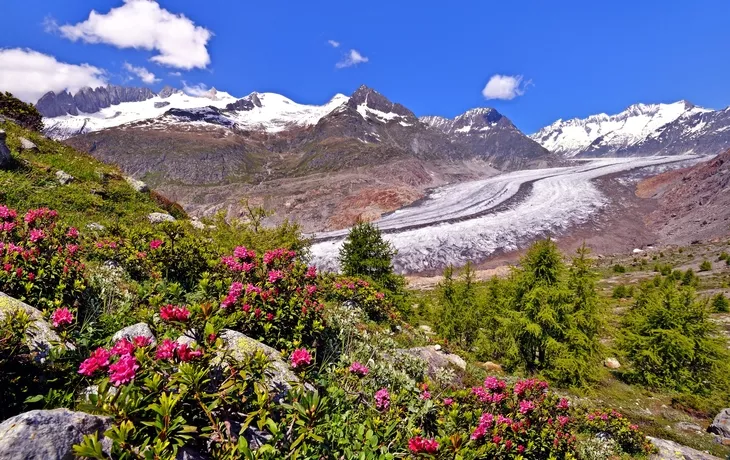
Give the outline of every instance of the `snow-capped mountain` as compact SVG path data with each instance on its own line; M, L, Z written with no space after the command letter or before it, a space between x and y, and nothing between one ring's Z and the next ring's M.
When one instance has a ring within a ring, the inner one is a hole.
M39 100L37 108L45 115L44 121L46 134L57 139L64 139L77 135L97 131L135 122L154 120L162 124L206 121L215 124L246 130L275 133L297 126L308 126L316 124L321 118L348 100L347 96L339 94L322 106L299 104L281 95L274 93L253 93L240 99L213 88L206 93L194 96L168 87L156 94L146 89L123 88L111 86L94 90L86 88L73 96L66 92L58 94L48 93ZM109 94L124 93L123 89L130 96L110 98Z
M502 120L509 121L496 110L492 108L476 108L469 110L453 119L450 119L438 116L426 116L420 117L421 121L448 134L473 134L482 133L494 128Z
M615 115L599 114L582 119L559 120L529 136L549 150L567 157L582 156L612 156L620 150L626 149L651 137L666 126L678 120L687 119L698 114L709 112L708 109L697 107L685 100L668 104L636 104Z

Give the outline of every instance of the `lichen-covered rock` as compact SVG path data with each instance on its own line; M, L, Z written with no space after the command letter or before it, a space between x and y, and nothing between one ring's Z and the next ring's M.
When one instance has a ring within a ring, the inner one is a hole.
M51 348L53 343L59 343L61 339L56 333L51 326L43 317L41 311L21 301L0 292L0 321L8 315L18 310L23 310L28 314L32 321L26 333L26 338L28 346L33 350L43 352Z
M55 175L57 180L61 185L65 185L73 181L75 178L71 175L65 172L65 171L60 170L55 173Z
M6 144L6 134L4 130L0 130L0 167L3 167L10 163L12 159L9 149Z
M127 183L136 191L142 193L149 192L149 188L147 184L144 182L133 178L128 176L123 177Z
M712 424L708 427L708 432L715 434L721 438L725 438L730 440L730 408L725 408L715 417Z
M397 352L411 355L421 359L427 363L429 369L429 373L435 372L439 369L443 369L451 367L456 367L462 370L466 370L466 361L458 355L441 350L440 347L434 346L427 346L423 347L417 347L406 349L397 350Z
M155 224L166 222L171 222L176 220L172 215L165 213L157 212L153 212L148 215L148 219L150 223Z
M266 355L270 362L268 380L268 384L270 391L280 394L284 394L292 388L292 384L299 383L299 379L289 366L282 355L276 350L239 332L231 330L222 330L220 336L226 342L226 348L234 359L242 360L248 355L252 355L259 349Z
M102 438L102 433L110 427L112 419L79 412L73 412L67 409L56 409L52 410L35 410L21 414L6 420L0 424L0 460L71 460L75 458L73 454L73 445L81 442L84 435L96 433Z
M38 150L38 148L36 144L29 140L23 137L19 137L20 145L21 150Z
M118 331L113 335L112 340L115 342L124 338L130 340L138 336L142 336L147 338L151 340L152 345L156 345L156 339L150 327L145 323L141 322L124 328Z
M657 454L653 454L650 456L650 460L722 460L717 457L682 445L672 441L650 437L648 438L659 451Z

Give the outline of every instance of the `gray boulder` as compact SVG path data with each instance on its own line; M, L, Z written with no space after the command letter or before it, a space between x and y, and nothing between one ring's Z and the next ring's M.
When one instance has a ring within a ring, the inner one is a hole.
M429 373L433 373L441 369L452 367L458 368L462 370L466 370L466 361L458 355L444 351L440 346L427 346L423 347L419 347L397 350L397 352L411 355L421 359L428 364Z
M0 130L0 167L3 167L10 163L12 159L10 151L6 144L6 134L4 130Z
M6 420L0 424L0 460L71 460L75 458L73 454L73 445L81 442L84 435L98 433L101 439L103 434L111 425L111 419L88 414L81 412L73 412L67 409L55 409L53 410L35 410L21 414Z
M150 327L145 323L141 322L124 328L116 332L112 337L112 341L115 342L124 338L131 340L135 337L141 336L146 337L151 340L151 344L154 345L157 343L154 335Z
M225 342L227 351L230 352L231 357L237 360L242 360L248 355L252 355L258 350L262 351L267 357L270 363L267 382L270 390L271 391L283 396L292 388L292 384L296 384L300 382L299 378L292 370L281 354L276 350L239 332L231 330L222 330L220 336Z
M58 170L55 175L57 180L61 185L65 185L73 181L75 178L71 175L65 172L66 171Z
M21 301L0 292L0 320L2 320L8 315L12 314L16 311L20 310L24 311L28 314L32 321L26 333L26 338L28 346L35 351L44 352L52 348L53 344L58 344L61 340L52 327L43 317L41 311Z
M712 455L682 445L672 441L650 437L647 437L659 451L657 454L652 454L649 458L652 460L721 460L721 459Z
M127 183L136 191L142 193L149 192L149 188L147 184L144 182L133 178L128 176L123 177Z
M708 428L708 432L715 434L721 438L725 438L730 442L730 408L725 408L715 417L712 424Z
M150 223L155 224L166 222L171 222L176 220L172 215L165 213L157 212L153 212L148 215L148 219Z
M19 139L21 144L20 146L21 150L38 150L38 149L37 145L28 139L27 139L23 137L19 137Z

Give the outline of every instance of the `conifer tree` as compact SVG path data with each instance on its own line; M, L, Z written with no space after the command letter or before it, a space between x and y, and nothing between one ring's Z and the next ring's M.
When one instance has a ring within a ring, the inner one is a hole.
M467 263L463 270L459 279L455 281L453 266L448 266L444 271L444 280L440 283L438 292L441 307L437 329L442 336L457 343L465 348L470 348L479 333L479 314L477 304L476 288L474 280L474 272L471 263Z
M399 287L398 281L394 275L392 260L397 253L390 243L384 240L379 229L371 223L359 221L350 231L339 253L339 261L342 272L347 276L366 277L393 291Z

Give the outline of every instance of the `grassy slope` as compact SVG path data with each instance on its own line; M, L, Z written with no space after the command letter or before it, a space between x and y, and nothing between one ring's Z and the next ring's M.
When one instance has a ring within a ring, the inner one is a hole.
M36 207L46 207L58 210L65 220L80 227L92 222L108 225L117 222L131 224L144 221L149 212L163 211L148 194L138 193L127 184L119 170L61 143L50 140L39 134L22 128L10 122L0 123L0 129L7 132L7 144L13 155L14 163L9 168L0 170L0 203L22 211ZM38 151L20 151L20 137L25 137L38 145ZM61 169L76 179L67 185L59 185L55 175Z
M681 396L669 391L655 391L638 386L625 384L620 378L620 371L603 370L603 378L595 388L582 392L573 392L572 396L588 408L614 407L639 425L648 435L673 440L687 446L712 453L721 458L730 458L730 446L723 446L716 443L713 435L704 432L720 408L716 402L708 399L698 401L705 406L704 412L695 408L683 410ZM655 277L654 266L658 264L666 264L683 271L692 268L699 278L698 295L709 297L721 291L730 298L730 267L723 261L718 261L718 257L723 251L730 252L730 241L719 241L704 244L655 250L641 255L619 255L599 260L597 268L601 278L598 283L598 289L609 313L607 327L602 341L607 347L606 356L616 356L622 364L626 363L621 354L613 345L613 339L619 332L620 321L623 314L633 302L633 298L612 299L613 288L620 284L637 288L641 282ZM416 291L416 303L419 307L413 319L414 326L421 324L431 325L427 319L435 316L436 290ZM718 324L720 331L730 339L730 314L713 313L711 317ZM700 272L698 267L705 260L712 261L713 270ZM613 272L613 266L617 264L624 266L627 273L620 274ZM477 299L483 295L486 283L480 282L477 289ZM699 426L699 431L683 426L681 422Z

